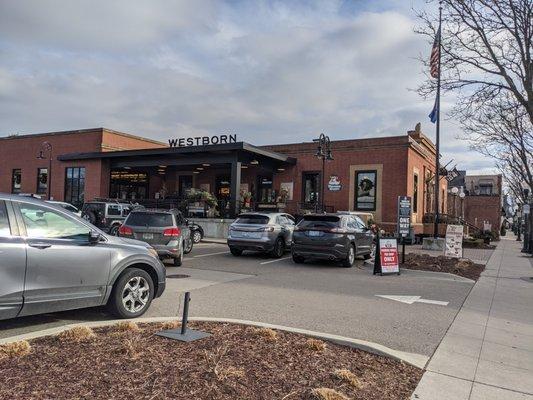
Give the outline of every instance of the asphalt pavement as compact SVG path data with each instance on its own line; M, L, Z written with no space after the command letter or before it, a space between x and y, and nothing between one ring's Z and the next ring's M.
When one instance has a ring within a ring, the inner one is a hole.
M328 262L307 262L303 264L294 264L288 253L282 259L272 259L260 254L246 253L240 257L232 256L225 245L213 243L200 243L185 259L183 267L168 267L167 289L161 298L155 300L145 316L178 316L184 291L191 291L190 315L197 317L235 318L300 328L374 342L397 350L430 356L435 350L473 286L473 281L447 274L419 271L402 270L401 275L377 276L372 275L372 265L359 260L353 268L343 268ZM111 319L104 309L97 308L29 317L0 322L0 338L74 322ZM400 301L379 296L411 296L410 298L398 297Z

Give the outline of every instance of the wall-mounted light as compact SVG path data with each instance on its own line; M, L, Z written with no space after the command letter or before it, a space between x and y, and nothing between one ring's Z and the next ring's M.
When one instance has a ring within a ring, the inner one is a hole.
M199 167L195 168L199 171L201 171L205 169L202 167Z
M249 163L252 165L258 165L259 163L259 161L254 159L255 160L253 160Z
M208 163L203 163L202 165L205 167L209 167L211 165Z
M286 170L283 168L277 168L277 171L282 172Z

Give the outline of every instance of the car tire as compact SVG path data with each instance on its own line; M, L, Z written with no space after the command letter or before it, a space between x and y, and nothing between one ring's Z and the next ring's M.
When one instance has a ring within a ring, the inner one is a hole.
M342 266L348 268L354 267L353 266L355 262L355 254L356 254L355 250L355 246L352 244L351 244L348 250L348 254L345 260L342 261Z
M187 241L187 245L184 245L184 254L188 254L192 251L193 247L193 243L194 244L192 239L190 239Z
M118 236L119 232L120 225L113 225L110 229L109 231L109 235L114 236Z
M179 267L181 266L183 261L183 256L184 252L183 243L182 246L180 248L180 252L178 256L173 259L173 264L175 267Z
M151 277L146 271L136 268L128 268L121 274L113 286L113 289L108 302L108 307L110 312L117 317L122 319L139 317L145 313L148 309L155 293L154 284ZM138 289L132 289L135 285L138 281Z
M203 237L202 233L198 230L194 230L192 233L192 237L193 241L195 244L200 243Z
M243 252L243 250L242 250L234 247L230 247L230 251L233 256L241 256Z
M305 258L302 256L297 255L293 254L292 257L293 261L298 264L304 263L305 262Z
M83 214L82 218L94 225L96 221L96 216L94 212L92 211L88 211L84 214Z
M276 258L281 258L283 255L285 251L285 243L283 239L281 238L277 238L273 249L270 253L271 257Z

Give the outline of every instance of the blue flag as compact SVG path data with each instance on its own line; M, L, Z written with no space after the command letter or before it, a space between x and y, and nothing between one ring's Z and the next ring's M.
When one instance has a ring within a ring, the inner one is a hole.
M438 108L437 97L435 100L434 106L430 114L429 113L429 117L432 123L436 123L438 114L439 112Z

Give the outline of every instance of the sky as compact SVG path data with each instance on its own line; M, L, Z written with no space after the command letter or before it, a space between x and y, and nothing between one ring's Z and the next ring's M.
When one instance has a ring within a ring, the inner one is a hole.
M256 145L310 141L324 131L332 140L403 135L421 121L423 133L434 139L435 126L428 119L434 99L423 100L413 91L425 78L422 64L415 58L431 54L431 43L413 32L417 23L414 10L429 6L422 0L289 1L141 0L76 0L0 0L0 136L97 127L103 127L165 141L170 138L234 133L242 140ZM493 161L469 150L467 143L458 139L460 127L454 119L444 118L441 124L441 152L445 163L451 160L470 174L493 172ZM443 114L455 104L452 94L441 99Z

